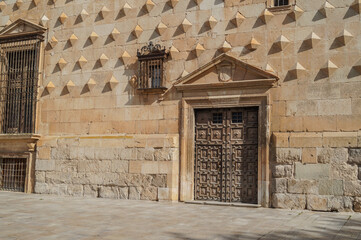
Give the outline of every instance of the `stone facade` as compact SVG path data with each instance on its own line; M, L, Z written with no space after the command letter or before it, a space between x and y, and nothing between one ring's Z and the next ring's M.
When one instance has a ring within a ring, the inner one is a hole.
M261 106L259 170L263 176L259 180L259 203L266 207L316 210L321 211L360 211L361 201L361 55L360 2L355 0L298 1L292 6L272 7L272 1L262 0L196 0L163 0L79 1L75 0L23 1L8 0L0 2L0 25L4 29L19 18L44 26L46 30L41 61L43 67L39 84L39 96L36 133L40 139L33 150L36 154L34 191L38 193L130 199L165 200L192 200L192 153L192 107L222 107L240 104ZM164 85L168 90L161 94L150 94L138 91L133 81L137 75L137 50L146 45L151 41L166 47L170 54L164 65ZM242 80L253 80L239 85L219 85L216 62L208 72L201 69L226 51L228 56L243 62L230 61L237 65L235 76ZM259 81L258 85L253 82L268 73L277 76L277 82ZM7 149L0 148L0 155L12 152L10 145ZM228 96L247 100L221 100ZM199 97L195 105L188 99ZM6 141L7 136L1 136L1 141Z

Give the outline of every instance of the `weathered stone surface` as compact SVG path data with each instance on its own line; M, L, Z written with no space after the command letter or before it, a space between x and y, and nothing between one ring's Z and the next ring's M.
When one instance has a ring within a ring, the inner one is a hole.
M347 196L361 197L361 181L345 181L344 184L344 194Z
M119 160L112 160L111 163L111 170L112 172L121 173L128 173L129 171L129 161Z
M158 194L158 189L159 188L155 187L149 186L151 187L143 188L140 194L140 199L143 200L157 200Z
M304 195L296 194L291 194L275 193L277 194L273 194L272 201L272 206L276 208L291 209L305 209L306 205L306 198Z
M353 209L355 212L360 212L361 214L361 198L357 197L357 199L356 197L353 203L354 206Z
M151 185L157 187L167 187L167 175L154 175L151 182Z
M361 166L359 167L358 168L358 179L361 180Z
M292 179L288 179L288 191L289 193L304 194L318 194L318 188L315 180L306 180Z
M126 187L100 187L99 196L99 197L104 198L109 198L124 199L128 199L128 188Z
M330 162L339 163L343 163L347 161L348 156L348 152L347 148L317 148L317 159L318 163L332 163Z
M343 190L343 180L319 180L318 183L318 191L320 195L334 195L338 196L343 195L344 191Z
M307 209L312 210L323 211L327 211L328 209L328 198L326 197L315 195L308 195L307 198Z
M140 196L141 188L139 187L129 187L129 199L132 200L140 200Z
M301 149L293 148L277 148L276 151L276 162L279 163L291 164L292 163L301 161Z
M349 156L348 163L352 163L356 164L361 165L361 148L350 148L349 151Z
M293 170L292 166L290 165L275 165L273 168L272 173L273 177L277 178L290 177L292 176Z
M332 164L331 167L331 178L333 179L337 179L349 181L353 181L358 179L358 167L355 165L351 165L344 163L342 164Z
M84 195L83 191L83 187L82 185L68 184L67 187L67 195L74 196L82 196Z
M328 164L306 164L304 165L300 163L296 163L295 166L295 178L298 179L311 179L309 180L316 179L325 179L329 178L330 174L330 165Z
M35 170L38 171L51 171L55 170L55 161L53 160L38 160L37 162L36 160Z
M95 185L84 185L83 189L83 193L85 197L98 197L99 189L99 187Z
M286 193L287 191L287 179L281 178L275 178L277 179L272 179L271 186L271 192L274 193Z

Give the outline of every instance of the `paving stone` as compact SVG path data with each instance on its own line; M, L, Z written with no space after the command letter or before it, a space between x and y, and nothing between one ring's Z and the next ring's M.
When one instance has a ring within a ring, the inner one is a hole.
M245 239L297 239L301 240L308 239L359 239L361 226L361 213L330 213L290 210L201 205L189 204L174 202L157 202L115 199L70 197L60 196L0 192L0 239L45 240L60 239L64 240L83 239L112 239L116 240L141 239L151 240L170 239L184 239L199 240L218 239L222 240ZM87 186L92 188L96 186Z

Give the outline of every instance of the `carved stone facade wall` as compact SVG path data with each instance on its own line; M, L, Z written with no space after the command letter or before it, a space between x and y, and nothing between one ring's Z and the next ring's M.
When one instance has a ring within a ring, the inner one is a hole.
M193 201L194 145L194 109L254 106L259 107L258 172L258 204L269 207L331 211L361 211L361 45L361 5L355 0L291 1L293 6L273 7L270 0L179 0L123 0L119 1L37 0L0 0L0 35L23 32L35 26L27 24L19 26L15 20L22 19L46 28L44 45L41 60L36 133L39 139L33 149L36 153L34 192L67 195L135 199ZM164 64L164 91L151 93L137 90L137 51L151 42L165 47L169 55ZM0 148L0 156L9 153L14 138L4 135L0 142L8 142Z

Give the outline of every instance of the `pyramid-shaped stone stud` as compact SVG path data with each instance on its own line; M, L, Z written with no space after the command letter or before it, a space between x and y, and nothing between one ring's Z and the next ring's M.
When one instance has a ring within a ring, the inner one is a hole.
M70 79L65 86L66 89L69 93L74 89L75 85Z
M59 17L59 21L63 24L65 23L68 18L68 16L63 12Z
M132 32L135 37L138 38L139 38L142 33L143 33L143 30L138 24L133 31L134 32Z
M103 6L103 7L100 11L99 13L102 18L105 18L110 12L110 10L105 6Z
M209 27L209 28L213 29L217 24L218 23L217 19L215 19L212 15L207 21L207 23Z
M159 23L156 29L156 30L159 35L163 35L163 33L167 30L167 26L163 23L161 23L163 22Z
M83 56L82 56L78 59L77 63L82 70L83 68L87 63L88 62L87 59Z
M312 48L316 46L320 41L321 39L316 33L312 32L305 40L305 42L308 46Z
M120 35L120 33L118 29L114 28L110 34L111 35L109 35L111 39L116 40Z
M126 51L124 51L124 52L121 57L120 57L124 64L127 64L128 62L131 58L130 54Z
M89 15L89 13L84 9L83 9L80 14L79 16L82 21L84 21Z
M304 14L304 10L299 7L296 5L295 4L293 12L290 15L292 19L296 21L297 20Z
M104 54L102 54L99 59L99 61L102 67L103 66L109 61L109 58Z
M351 33L346 30L343 30L339 35L337 38L337 41L341 43L342 45L346 45L348 43L352 40L353 36Z
M54 91L55 87L55 85L50 81L46 86L45 88L46 90L49 94Z
M239 12L237 12L235 16L231 21L236 27L239 27L243 22L246 18Z
M172 45L169 51L170 56L173 58L177 55L176 54L180 53L179 52L179 50L175 47Z
M173 9L179 2L179 0L169 0L168 3Z
M22 0L17 0L15 4L17 7L18 8L19 8L23 5L24 1Z
M203 0L194 0L194 2L198 5L200 5Z
M89 37L89 38L92 43L96 43L95 42L99 37L99 35L97 33L93 32L92 32Z
M113 75L108 82L110 89L113 90L119 83L119 82Z
M261 16L261 20L266 24L270 22L270 21L274 16L274 14L267 9L265 9L262 14Z
M58 41L54 35L50 40L49 43L52 49L53 48L58 44Z
M7 3L6 5L5 1L1 1L0 4L0 11L4 11L5 7L6 9Z
M189 73L185 70L184 70L181 75L181 77L184 77L188 75Z
M265 71L266 69L266 71L271 73L275 73L275 71L271 65L267 64L266 67Z
M321 71L325 73L327 76L331 76L338 68L333 62L329 60L322 68Z
M90 78L86 84L85 86L87 87L90 92L96 85L96 81L92 78Z
M78 37L74 34L73 34L69 37L69 41L72 46L74 46L78 40Z
M354 11L360 14L361 12L361 0L356 0L352 3L351 7Z
M43 15L40 20L40 25L45 26L43 27L47 26L48 22L49 22L49 18L45 15Z
M197 57L199 57L205 50L205 49L202 45L198 43L195 48L195 52Z
M190 22L189 21L189 20L185 18L182 23L181 26L182 30L185 32L186 32L192 27L192 23Z
M361 58L360 61L359 59L353 67L354 71L355 69L361 76Z
M66 65L67 65L67 61L65 59L61 58L60 59L58 62L58 66L60 70L63 70Z
M261 44L253 37L252 38L250 42L247 46L248 49L252 51L256 50Z
M40 2L42 0L34 0L32 1L35 6L37 6Z
M277 47L281 50L283 50L287 47L290 42L285 36L281 35L276 41L275 43L274 43L276 47Z
M152 0L147 0L145 4L145 8L147 9L148 13L154 8L155 4Z
M290 71L292 75L293 73L294 77L298 78L302 76L302 73L303 75L306 71L306 70L301 64L297 62L291 69Z
M226 41L225 40L221 48L222 52L226 53L227 52L231 50L232 48L232 46Z
M132 8L127 2L126 2L122 8L122 11L125 13L123 14L128 14L129 12Z
M327 1L326 1L318 11L325 17L327 17L327 11L333 9L335 9L335 7Z

